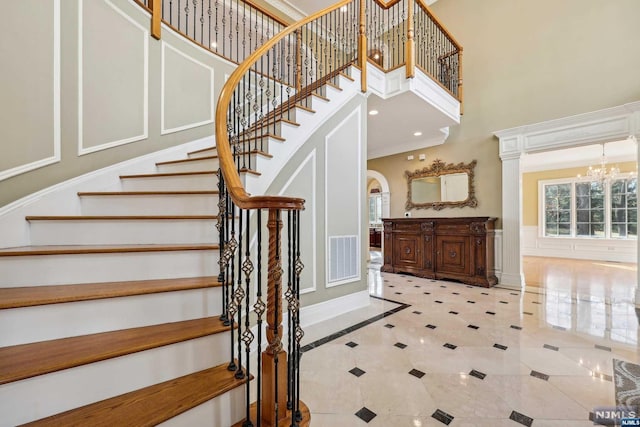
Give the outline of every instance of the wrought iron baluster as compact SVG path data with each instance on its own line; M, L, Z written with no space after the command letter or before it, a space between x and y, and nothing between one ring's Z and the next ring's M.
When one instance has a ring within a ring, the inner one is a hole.
M257 331L258 335L257 342L257 353L260 354L262 350L262 333L263 315L266 309L266 305L262 298L263 293L262 292L262 210L258 209L256 212L257 218L257 263L256 284L257 288L256 297L256 302L254 305L254 311L257 317ZM262 367L260 363L257 363L256 371L257 373L257 421L259 427L261 425L262 405Z

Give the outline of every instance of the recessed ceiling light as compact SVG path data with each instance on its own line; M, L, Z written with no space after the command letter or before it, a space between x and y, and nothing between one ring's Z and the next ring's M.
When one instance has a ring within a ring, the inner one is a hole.
M216 49L217 47L217 43L214 41L212 41L210 46L212 47L210 48Z
M369 113L369 115L377 115L379 113L378 110L370 110Z
M347 11L347 6L345 5L341 7L340 10L340 11L344 13L345 12Z
M417 136L421 136L422 134L422 132L418 131L417 131L412 135Z

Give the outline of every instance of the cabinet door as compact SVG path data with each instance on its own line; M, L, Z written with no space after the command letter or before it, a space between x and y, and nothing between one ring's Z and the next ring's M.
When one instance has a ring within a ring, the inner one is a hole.
M418 234L394 234L393 238L394 258L394 267L399 268L403 268L407 267L415 269L421 269L423 265L421 255L422 250L421 239Z
M434 253L434 237L430 235L423 235L423 243L422 241L423 249L423 257L422 255L423 263L423 269L433 272L435 266Z
M469 236L437 236L436 269L437 273L451 273L463 275L471 275L471 257L469 240Z
M473 272L476 276L487 277L487 268L486 264L487 256L487 251L485 239L485 236L474 236L472 237L474 244L474 250L475 254L474 258L475 264L475 271Z

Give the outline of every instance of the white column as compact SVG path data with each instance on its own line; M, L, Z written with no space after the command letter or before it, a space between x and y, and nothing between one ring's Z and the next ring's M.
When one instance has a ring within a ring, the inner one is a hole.
M502 274L500 280L500 286L518 290L523 289L525 284L522 266L520 237L522 220L521 216L522 196L520 161L521 152L502 154L502 234Z
M636 140L638 141L636 162L640 161L640 107L639 103L635 103L635 110L632 114L630 120L630 133L635 136ZM637 285L635 299L636 307L640 307L640 270L638 270L637 281ZM637 263L640 264L640 246L639 244L637 252ZM638 214L640 214L640 207L638 207ZM640 244L640 238L637 242ZM639 332L640 335L640 329Z

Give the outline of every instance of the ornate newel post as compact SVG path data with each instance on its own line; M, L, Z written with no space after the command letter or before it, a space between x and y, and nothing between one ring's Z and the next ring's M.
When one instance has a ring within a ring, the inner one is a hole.
M280 234L282 227L282 221L280 217L280 211L275 209L269 209L267 228L269 233L268 264L267 324L266 335L268 344L266 349L262 354L262 369L263 373L262 396L262 421L268 426L276 426L278 421L285 418L287 409L286 403L287 399L287 355L282 346L282 278L281 239Z
M408 4L407 25L406 59L406 78L413 78L415 75L415 41L414 18L414 0L409 0Z
M365 93L367 90L367 75L366 71L367 63L367 42L365 20L366 20L365 9L365 0L360 0L359 7L359 24L358 47L358 65L361 71L361 92Z

